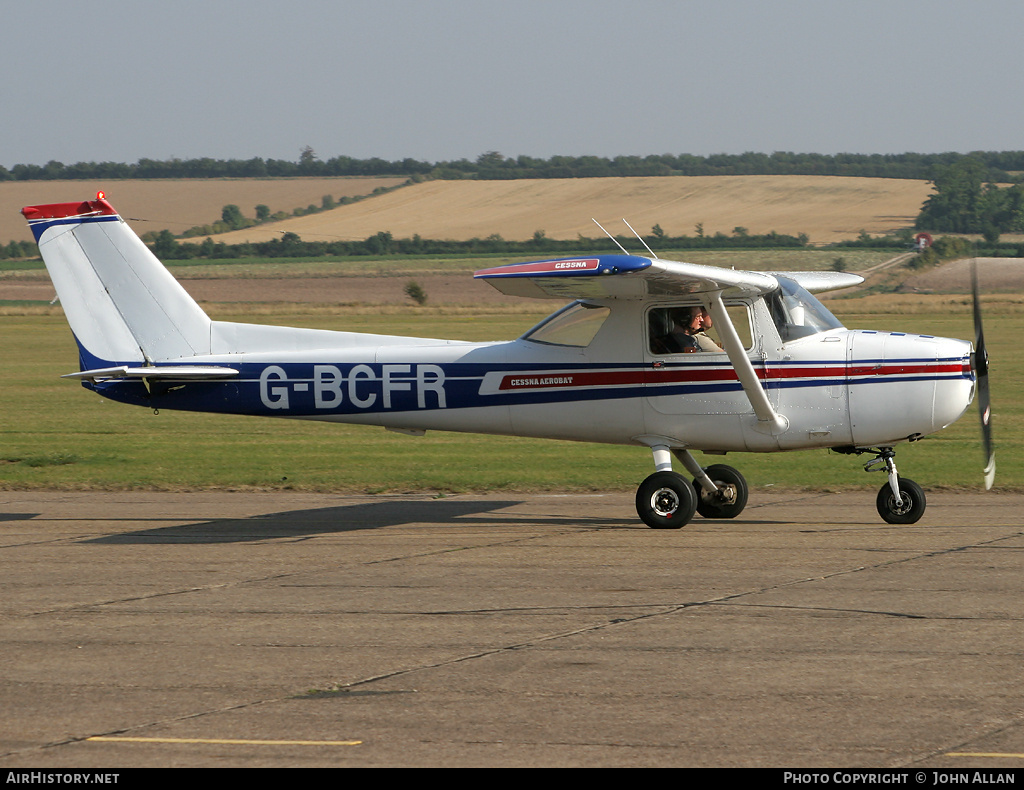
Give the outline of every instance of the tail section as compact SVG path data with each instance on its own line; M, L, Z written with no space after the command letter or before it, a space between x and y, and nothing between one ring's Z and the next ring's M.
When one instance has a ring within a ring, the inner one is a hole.
M22 209L39 245L40 251L81 351L83 368L114 364L168 361L209 353L211 344L211 320L144 244L100 193L94 201L26 207Z

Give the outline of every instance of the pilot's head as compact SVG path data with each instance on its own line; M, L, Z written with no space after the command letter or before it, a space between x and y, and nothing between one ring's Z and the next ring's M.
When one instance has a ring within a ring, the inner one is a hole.
M702 314L703 308L699 306L677 308L673 313L673 320L676 325L688 334L694 334L701 331L703 327Z

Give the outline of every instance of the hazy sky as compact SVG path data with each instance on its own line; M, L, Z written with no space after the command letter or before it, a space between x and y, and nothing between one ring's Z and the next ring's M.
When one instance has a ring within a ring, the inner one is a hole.
M1024 84L1021 53L1024 7L1022 0L614 0L237 0L107 0L96 2L4 3L0 57L0 164L212 157L297 159L302 146L311 145L322 160L339 155L430 160L473 158L486 151L530 156L769 152L884 153L1024 149Z

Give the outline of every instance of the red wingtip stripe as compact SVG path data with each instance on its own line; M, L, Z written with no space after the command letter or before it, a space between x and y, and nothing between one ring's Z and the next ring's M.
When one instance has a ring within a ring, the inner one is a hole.
M30 206L22 208L21 212L28 221L48 219L57 219L71 217L93 215L116 215L116 211L105 199L99 198L91 201Z

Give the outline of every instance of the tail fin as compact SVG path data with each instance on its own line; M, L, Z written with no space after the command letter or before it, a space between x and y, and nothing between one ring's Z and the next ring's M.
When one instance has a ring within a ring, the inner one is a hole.
M83 368L113 364L166 361L210 352L211 320L100 194L93 201L26 207L21 210L29 223L72 330L81 349Z

